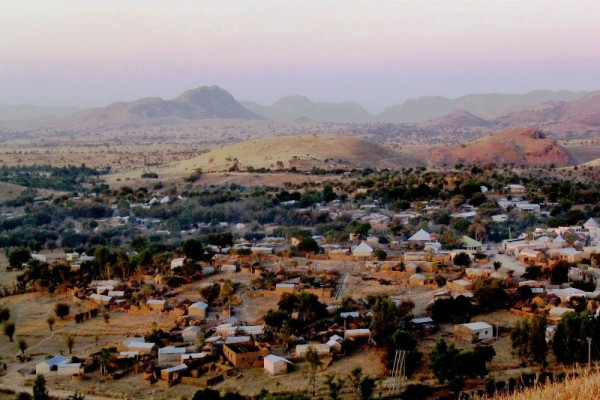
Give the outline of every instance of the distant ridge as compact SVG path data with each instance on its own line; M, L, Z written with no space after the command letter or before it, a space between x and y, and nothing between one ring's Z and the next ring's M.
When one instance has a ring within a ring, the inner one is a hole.
M436 97L425 96L414 99L410 99L402 104L389 107L377 116L377 121L396 123L418 123L449 114L457 110L464 110L478 117L486 119L495 119L547 101L573 101L587 94L587 92L537 90L524 94L472 94L453 99L438 96Z
M263 105L250 101L240 101L240 103L250 110L271 120L283 122L324 122L347 123L364 123L376 121L375 115L369 113L361 106L355 102L334 103L330 102L313 102L305 96L294 95L283 97L271 105Z
M171 100L166 100L156 97L143 98L132 102L121 102L113 103L105 107L85 110L79 112L71 116L59 119L56 123L60 126L69 126L105 128L122 128L149 125L157 125L172 124L183 121L210 119L262 119L262 117L244 107L235 100L231 94L217 86L205 86L190 90Z
M557 166L565 166L571 164L573 161L567 152L553 140L546 138L544 134L533 128L513 128L468 143L448 146L441 146L434 149L429 155L430 163L438 165L460 163L472 164L477 163L492 163L501 164L508 163L523 164L531 166L536 165L546 165L553 164Z

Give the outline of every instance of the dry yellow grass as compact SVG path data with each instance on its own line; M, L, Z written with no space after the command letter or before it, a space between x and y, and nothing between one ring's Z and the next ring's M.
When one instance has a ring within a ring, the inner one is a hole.
M592 399L597 397L600 392L600 374L596 368L591 373L583 370L576 371L580 376L568 378L563 382L534 387L512 395L500 395L493 398L495 400L545 400L549 399L556 400Z

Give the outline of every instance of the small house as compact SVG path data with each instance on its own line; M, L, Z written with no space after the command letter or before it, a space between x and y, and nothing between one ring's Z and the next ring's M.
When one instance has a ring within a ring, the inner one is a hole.
M411 275L408 280L410 286L422 286L426 284L427 283L427 279L424 274L416 273L412 275Z
M40 363L36 364L36 373L37 375L50 373L52 371L57 371L58 365L65 364L69 362L69 358L62 355L57 355Z
M168 347L160 348L158 351L158 365L165 365L179 363L182 355L186 352L185 348L181 347L174 347L170 346Z
M223 344L223 354L232 365L237 368L249 368L259 366L263 366L264 357L269 354L269 350L266 348L261 348L253 344Z
M272 375L279 375L288 373L288 367L292 364L288 359L272 354L270 354L264 358L264 369Z
M175 382L179 381L183 373L187 371L188 367L184 364L179 364L172 367L166 368L161 370L161 379L168 382Z
M327 356L330 352L330 346L325 343L313 343L309 344L305 344L297 345L295 351L295 355L299 358L304 358L309 348L314 349L320 357Z
M173 270L175 269L183 266L185 259L184 257L179 257L181 258L175 258L171 260L171 270Z
M84 376L84 369L82 363L63 363L58 365L57 366L57 375L66 376Z
M208 304L203 302L198 302L191 304L188 308L188 314L190 318L190 319L197 320L201 320L205 319L207 314Z
M164 311L166 307L166 300L152 299L148 300L147 299L146 305L148 308L154 311Z
M373 248L363 241L359 245L352 249L352 255L355 257L370 257L373 253Z
M493 327L485 322L475 322L463 324L455 325L454 330L455 335L457 339L467 340L473 342L493 338Z
M198 334L201 330L202 329L197 326L190 326L185 328L182 332L182 337L184 342L193 342L197 339Z

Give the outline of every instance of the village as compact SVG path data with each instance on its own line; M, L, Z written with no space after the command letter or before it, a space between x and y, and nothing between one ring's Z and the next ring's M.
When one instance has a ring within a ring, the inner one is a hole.
M437 385L425 359L440 337L467 349L484 344L495 348L496 359L487 363L497 379L509 379L520 365L511 352L510 331L518 319L544 313L548 320L544 338L550 346L564 314L598 311L596 282L600 269L600 226L592 217L580 225L531 227L500 241L491 240L500 234L493 232L516 218L548 218L559 203L518 200L528 195L524 185L509 184L495 193L482 184L475 192L495 199L497 206L487 215L493 226L482 229L480 207L465 202L449 210L447 203L436 200L411 202L404 212L392 211L375 200L350 206L335 198L298 208L297 200L284 199L280 207L293 207L295 213L322 214L331 222L343 217L353 229L345 238L314 234L310 229L281 230L275 225L262 227L267 234L253 234L244 223L211 222L205 229L217 226L221 233L209 234L203 244L195 238L203 224L176 233L184 243L178 251L158 254L126 273L127 256L141 259L143 251L112 257L109 249L89 255L84 252L56 250L26 253L24 264L10 269L31 271L44 265L61 265L68 284L52 295L40 280L27 282L19 294L4 286L5 304L17 320L16 339L26 342L17 358L5 357L4 384L21 390L34 374L45 376L51 388L111 397L116 395L99 385L108 379L123 382L118 388L132 398L146 388L154 393L189 394L207 386L254 396L263 388L274 393L291 393L307 389L307 365L318 364L318 375L350 376L352 367L363 366L366 377L373 376L373 390L394 396L401 389L397 382ZM140 233L168 238L175 233L159 218L133 217L126 207L114 205L112 218L95 220L94 232L126 226ZM41 298L47 314L36 314L35 330L64 331L66 348L59 343L45 347L44 335L21 326L25 311L18 310L17 296ZM400 329L415 339L413 347L397 342L396 351L426 355L410 365L399 367L385 338ZM130 207L148 210L186 201L186 197L152 197L148 202ZM391 326L379 320L386 300L401 312ZM455 230L441 230L430 223L445 214ZM496 290L506 295L499 300L488 294ZM92 272L103 279L80 279ZM466 309L452 309L453 302L467 305ZM314 390L325 390L312 376ZM394 226L407 227L401 231L389 229ZM355 196L365 195L359 188Z

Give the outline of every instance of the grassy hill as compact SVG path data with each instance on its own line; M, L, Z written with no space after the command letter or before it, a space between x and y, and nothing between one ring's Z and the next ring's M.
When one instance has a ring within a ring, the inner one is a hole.
M218 172L231 169L236 163L240 170L245 170L249 167L256 169L263 168L267 169L290 168L295 167L299 170L309 170L315 166L325 168L370 167L394 167L424 164L415 157L406 156L370 141L353 137L332 136L303 135L252 140L225 146L202 155L180 163L175 168L183 170L191 170L199 167L208 172Z
M528 389L522 392L516 393L512 395L500 395L492 398L498 400L540 400L545 399L560 400L583 399L591 399L596 398L598 393L600 393L600 375L597 371L590 374L584 374L578 377L569 378L562 382Z

